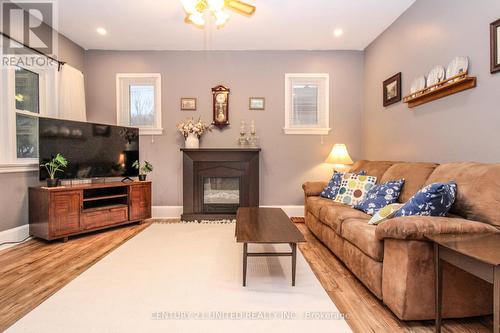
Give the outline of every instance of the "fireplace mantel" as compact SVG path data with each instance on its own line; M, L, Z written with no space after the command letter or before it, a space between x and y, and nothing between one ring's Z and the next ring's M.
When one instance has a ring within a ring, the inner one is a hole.
M182 148L183 158L183 209L182 220L204 220L231 219L235 218L237 207L259 207L259 158L260 148L239 148L204 148L192 149Z

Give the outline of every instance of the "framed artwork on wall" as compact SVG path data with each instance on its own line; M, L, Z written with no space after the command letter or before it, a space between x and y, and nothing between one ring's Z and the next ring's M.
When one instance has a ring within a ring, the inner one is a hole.
M495 73L500 71L500 18L494 22L490 24L490 51L491 73Z
M249 100L249 109L252 110L265 110L265 98L263 97L250 97Z
M195 98L181 98L181 110L190 111L196 111L197 109L197 99Z
M383 82L383 106L385 107L398 102L402 100L401 87L401 79L402 75L401 72L393 76Z

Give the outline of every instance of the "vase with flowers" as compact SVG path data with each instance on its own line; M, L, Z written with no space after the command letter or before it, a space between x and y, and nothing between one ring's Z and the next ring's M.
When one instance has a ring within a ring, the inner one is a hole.
M212 130L212 126L202 121L200 116L196 122L193 118L189 118L177 124L177 128L182 135L184 136L185 140L185 148L199 148L199 138L205 133Z

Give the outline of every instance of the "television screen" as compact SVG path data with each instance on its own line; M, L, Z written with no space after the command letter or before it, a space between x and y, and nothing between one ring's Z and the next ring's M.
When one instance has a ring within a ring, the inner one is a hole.
M139 129L135 128L71 121L46 118L39 118L39 154L40 164L45 163L51 159L58 153L62 154L69 162L68 167L62 172L58 172L56 177L60 179L91 178L100 177L129 177L138 175L138 170L132 167L133 162L139 159ZM49 177L45 168L40 166L40 180L44 180Z

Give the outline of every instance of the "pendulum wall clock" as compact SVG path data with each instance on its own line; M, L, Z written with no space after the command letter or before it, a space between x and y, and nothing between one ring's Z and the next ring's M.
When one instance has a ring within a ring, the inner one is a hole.
M229 96L230 90L226 87L222 85L218 85L212 89L213 99L213 120L212 125L213 125L219 128L222 128L229 125Z

